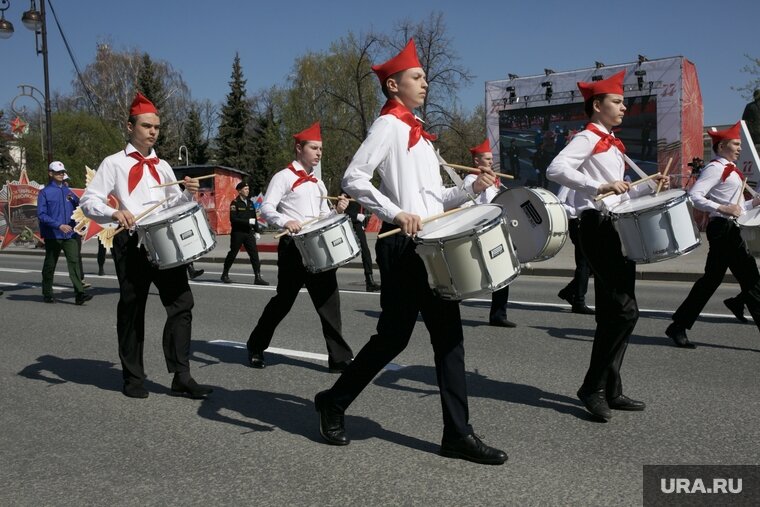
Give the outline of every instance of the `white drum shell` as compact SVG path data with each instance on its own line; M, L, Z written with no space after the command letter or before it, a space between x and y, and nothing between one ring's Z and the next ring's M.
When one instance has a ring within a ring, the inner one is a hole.
M181 205L165 209L153 215L138 223L137 230L141 242L144 246L152 263L161 270L168 269L187 264L196 260L212 250L216 244L215 236L209 225L205 210L197 203L186 203Z
M459 212L425 224L422 231L415 239L417 253L422 259L427 271L429 285L437 296L449 300L460 300L497 290L508 285L519 275L520 265L510 239L508 230L500 209L484 223L472 229L442 237L425 238L425 232L453 225L465 215L485 207L499 208L499 205L485 204L471 207Z
M686 192L679 190L670 190L657 196L651 194L618 204L610 210L616 230L618 231L625 255L628 259L640 263L654 263L674 258L689 253L701 244L701 237L693 217L693 208Z
M760 207L756 207L742 215L737 219L737 223L740 229L740 233L746 244L751 256L760 257Z
M349 217L344 214L340 215L333 215L319 220L309 225L296 234L292 236L294 242L301 255L304 266L310 273L317 273L338 267L347 263L362 253Z
M510 236L515 246L518 259L523 263L544 261L552 258L561 250L568 238L568 221L565 209L557 196L545 189L535 187L516 187L505 191L496 196L492 202L503 207L507 221L510 227Z

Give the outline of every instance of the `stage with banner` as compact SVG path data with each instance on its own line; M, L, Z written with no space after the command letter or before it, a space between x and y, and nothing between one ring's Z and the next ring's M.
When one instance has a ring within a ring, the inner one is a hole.
M548 70L542 75L486 82L487 133L497 162L503 172L512 173L527 184L548 185L544 178L545 169L554 157L588 121L583 109L583 99L577 87L577 82L605 79L622 70L626 71L624 83L626 116L616 135L624 142L629 156L648 174L664 169L668 160L672 158L670 174L680 180L675 184L686 185L691 171L687 164L695 157L703 157L703 106L695 65L682 56L560 72Z

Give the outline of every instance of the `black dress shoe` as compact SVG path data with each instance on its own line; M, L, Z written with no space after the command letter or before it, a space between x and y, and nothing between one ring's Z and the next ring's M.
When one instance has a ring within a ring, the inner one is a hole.
M743 315L744 307L744 303L741 302L739 297L735 297L723 300L725 305L735 316L740 322L745 323L749 320Z
M266 364L263 353L254 353L250 351L248 353L248 362L251 367L259 369L264 369L266 366Z
M352 358L348 360L343 362L335 363L330 362L328 369L329 373L339 374L344 372L347 367L352 363Z
M565 288L564 288L558 292L557 296L561 299L565 300L568 303L572 305L574 304L574 296L566 286Z
M87 293L80 293L82 294L77 294L75 298L75 305L82 305L86 302L91 300L93 297L91 294Z
M506 453L498 449L486 445L478 436L471 434L455 440L450 440L444 439L441 444L440 455L446 457L466 460L481 464L500 465L507 461L508 457Z
M98 276L104 276L105 274L105 272L103 268L101 268L103 267L99 268L98 272Z
M580 314L593 315L595 314L595 311L587 306L585 303L576 303L572 305L572 313Z
M643 411L647 405L641 401L634 400L622 394L617 397L608 400L608 404L609 408L614 410L635 411Z
M315 410L319 413L320 425L320 434L325 441L331 445L341 446L350 444L350 440L345 433L345 429L344 414L342 410L326 401L325 399L327 391L322 391L315 396Z
M149 392L143 387L142 383L129 382L125 382L122 391L125 396L132 398L136 398L143 399L149 397Z
M49 297L45 296L43 299L44 303L52 304L56 303L56 301L54 297Z
M254 285L267 286L271 285L268 283L270 282L265 281L260 275L256 275L254 281Z
M179 374L175 374L171 387L171 392L176 395L187 395L191 398L196 399L203 399L209 394L213 392L213 388L199 384L191 377L181 378Z
M201 270L189 270L188 274L190 279L193 280L203 275L205 271L204 269L199 269Z
M505 319L497 319L489 320L489 325L492 326L499 327L514 328L517 326L514 322L507 320L509 319L503 318Z
M227 274L222 274L220 279L221 279L222 282L227 284L232 283L232 281Z
M681 327L674 322L669 325L665 332L667 336L671 338L678 347L692 349L696 348L696 345L693 344L688 340L685 329Z
M589 393L585 393L581 388L577 393L578 398L582 401L586 409L594 416L601 421L606 422L611 419L612 415L610 408L605 397L604 391L600 390Z

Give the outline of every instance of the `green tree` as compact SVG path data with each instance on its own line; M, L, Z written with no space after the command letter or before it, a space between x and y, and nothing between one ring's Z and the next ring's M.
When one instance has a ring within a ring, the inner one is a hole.
M749 74L753 77L745 86L732 88L740 92L742 97L749 101L753 100L753 93L756 89L760 89L760 58L753 57L746 53L745 56L749 62L749 63L742 67L741 71Z
M11 180L17 172L17 167L11 155L11 149L13 138L11 132L9 123L5 117L4 111L0 110L0 187L4 184L6 180Z
M253 137L254 151L253 171L251 173L250 182L252 195L265 191L267 183L273 174L287 165L292 158L292 154L289 143L284 142L281 123L277 118L275 112L276 97L282 93L274 87L254 97L251 102L255 136Z
M216 159L218 164L243 170L247 172L252 172L254 156L250 129L252 116L246 97L245 80L243 76L239 55L236 53L233 63L230 85L230 91L227 95L226 102L222 109L220 124L216 141L217 148Z
M459 108L450 113L449 125L441 129L436 146L445 160L451 163L472 166L472 159L469 148L480 144L486 137L486 127L485 108L481 103L470 114Z
M64 163L70 177L70 186L81 188L85 187L85 164L95 170L105 157L124 147L119 132L114 126L104 126L100 119L86 112L55 112L52 119L55 126L53 133L53 142L56 149L54 157ZM46 161L42 157L39 144L39 128L34 128L21 141L26 156L28 176L41 183L48 181Z
M201 122L200 115L197 107L193 106L188 114L187 120L183 132L182 142L186 147L189 160L188 164L202 165L207 164L209 159L208 154L208 141L204 140L203 133L204 130Z

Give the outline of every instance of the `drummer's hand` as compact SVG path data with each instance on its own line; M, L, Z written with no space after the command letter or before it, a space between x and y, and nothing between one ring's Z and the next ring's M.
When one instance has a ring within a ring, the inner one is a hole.
M420 216L408 213L402 211L394 217L394 223L398 225L401 228L402 232L408 236L414 235L422 229L422 220Z
M718 211L723 214L738 217L742 214L742 209L739 205L735 204L725 204L718 207Z
M292 221L288 221L285 225L285 229L290 233L293 234L298 233L301 229L301 225L299 221L291 220Z
M757 194L752 200L752 206L753 208L759 205L760 205L760 194Z
M627 192L631 187L629 182L623 181L614 181L614 182L602 184L597 190L597 194L600 195L608 193L613 192L618 195Z
M126 229L130 229L135 226L135 222L134 215L128 210L121 210L113 213L112 218L114 221L118 222L120 226Z
M348 198L344 195L343 194L338 197L338 200L335 207L337 212L337 213L341 214L344 213L349 203Z
M669 176L661 174L658 174L653 177L653 179L658 185L661 180L662 182L662 190L668 190L670 187L670 180Z
M197 193L200 187L199 180L196 178L191 178L185 175L183 182L183 186L184 184L186 190L192 194Z
M478 168L481 172L473 184L473 189L476 193L480 193L495 183L497 177L491 168L483 166L479 166Z

